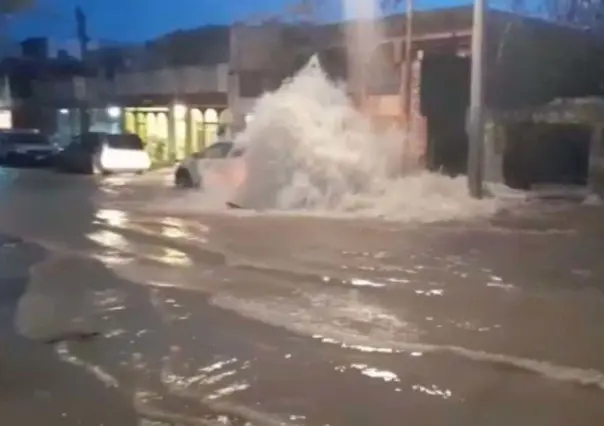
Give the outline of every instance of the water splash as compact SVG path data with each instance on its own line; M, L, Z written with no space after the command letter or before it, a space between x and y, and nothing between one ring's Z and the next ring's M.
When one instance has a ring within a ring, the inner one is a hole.
M254 118L234 142L247 146L246 159L247 179L237 190L233 200L236 204L252 209L380 216L393 219L425 222L469 218L490 215L496 211L497 205L493 200L478 201L469 197L464 178L452 178L426 172L401 177L400 168L401 151L404 139L396 129L378 131L367 118L354 107L342 85L336 84L327 77L316 56L292 78L284 82L278 90L264 94L258 101L253 112Z
M384 29L380 19L380 7L377 0L341 0L343 16L347 23L344 27L348 63L349 79L353 87L358 88L365 87L371 83L371 76L368 70L378 64L374 63L383 59L381 55L374 55L374 51L384 39Z

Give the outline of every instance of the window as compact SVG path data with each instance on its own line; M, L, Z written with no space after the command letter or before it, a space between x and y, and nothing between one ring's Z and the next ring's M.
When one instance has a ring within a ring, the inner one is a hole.
M213 145L201 152L198 158L209 159L217 159L226 158L233 146L232 142L221 142Z
M222 151L222 150L219 146L215 145L213 145L207 149L202 153L201 158L206 159L216 159L223 158Z
M42 134L31 132L33 133L27 133L10 133L6 135L6 142L17 145L49 145L50 143L49 138Z
M68 153L85 152L92 152L96 150L100 144L100 134L96 133L85 133L87 134L80 135L73 137L69 143L65 147L64 151Z
M222 142L217 145L220 145L221 153L222 157L227 157L233 148L233 143L229 142Z
M71 144L75 149L79 145L86 151L90 152L94 151L99 147L101 140L101 135L97 133L88 133L76 138L76 142Z
M144 149L142 141L138 135L134 134L109 134L105 136L109 147L119 149L140 150Z
M229 153L229 157L235 158L243 156L245 152L245 148L241 147L236 147Z

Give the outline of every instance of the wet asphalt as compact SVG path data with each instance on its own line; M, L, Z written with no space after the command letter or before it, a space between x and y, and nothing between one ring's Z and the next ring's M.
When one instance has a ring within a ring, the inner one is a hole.
M487 220L425 225L400 224L382 221L236 214L169 209L164 212L148 209L148 201L175 203L163 176L91 178L2 169L0 176L0 349L0 424L41 425L222 425L532 425L604 425L604 314L603 209L562 203L535 206ZM81 331L101 333L97 339L81 342L76 337ZM59 336L56 345L47 340Z

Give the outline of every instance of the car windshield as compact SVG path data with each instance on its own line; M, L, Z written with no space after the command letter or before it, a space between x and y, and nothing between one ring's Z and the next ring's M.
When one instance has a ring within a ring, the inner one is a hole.
M233 143L229 142L219 142L212 145L206 149L194 155L196 158L205 159L222 159L226 158L233 147Z
M245 154L246 149L244 148L246 147L238 146L234 146L230 152L229 151L228 157L237 158L235 157L240 157Z
M76 151L83 150L91 152L98 148L100 144L102 134L96 133L88 133L74 137L70 143L65 147L66 151Z
M136 134L110 134L105 136L109 147L117 149L140 150L144 149L142 141Z
M50 139L45 135L37 133L9 133L5 134L4 139L7 143L11 144L20 145L50 145Z

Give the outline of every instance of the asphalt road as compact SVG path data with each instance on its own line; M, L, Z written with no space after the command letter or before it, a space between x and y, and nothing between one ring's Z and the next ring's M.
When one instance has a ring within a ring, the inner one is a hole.
M419 225L364 219L334 219L288 215L238 214L175 208L174 202L202 203L195 195L177 195L163 184L164 176L95 178L54 175L50 173L1 170L0 181L0 327L0 423L27 425L220 425L439 425L598 426L604 424L604 261L604 224L602 207L554 205L532 207L487 220ZM96 340L84 341L70 338L82 330L102 333ZM156 206L164 202L170 209L149 209L150 201ZM58 344L44 343L58 336Z

